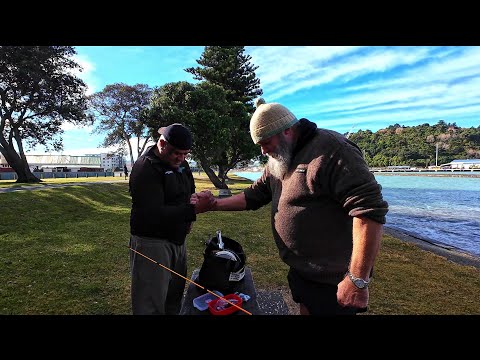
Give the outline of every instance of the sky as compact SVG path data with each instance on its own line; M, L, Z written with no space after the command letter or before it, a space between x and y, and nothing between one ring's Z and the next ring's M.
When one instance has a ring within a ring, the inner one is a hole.
M316 123L319 127L345 133L368 129L374 132L397 123L404 126L413 126L427 123L434 126L440 120L463 127L480 127L480 46L392 46L388 47L378 46L367 47L357 46L245 46L245 54L252 56L250 63L259 68L255 71L266 102L277 102L287 107L299 118L306 118ZM186 72L185 68L198 66L197 61L201 56L205 46L77 46L75 60L84 70L76 74L88 85L87 95L102 91L105 86L116 83L124 83L129 85L146 84L153 88L172 82L183 81L194 83L193 75ZM60 153L67 155L96 154L113 150L99 147L106 134L92 134L92 127L77 128L66 123L63 127L64 150ZM40 146L27 151L27 154L43 154L46 150Z

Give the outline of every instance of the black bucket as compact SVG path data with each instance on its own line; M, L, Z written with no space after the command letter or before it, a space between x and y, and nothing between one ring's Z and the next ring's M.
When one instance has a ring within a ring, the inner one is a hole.
M204 260L198 276L197 282L209 290L217 290L225 294L230 293L238 283L243 280L245 273L246 256L241 245L236 241L222 235L224 245L222 250L219 246L219 241L217 237L212 237L207 243L204 253Z

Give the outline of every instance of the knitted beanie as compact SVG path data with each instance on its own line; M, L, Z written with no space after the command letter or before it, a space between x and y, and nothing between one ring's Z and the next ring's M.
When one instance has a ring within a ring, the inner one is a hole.
M250 132L253 142L256 144L263 140L279 133L295 124L298 120L286 107L278 103L270 103L266 104L264 98L258 98L255 102L256 109L250 121Z

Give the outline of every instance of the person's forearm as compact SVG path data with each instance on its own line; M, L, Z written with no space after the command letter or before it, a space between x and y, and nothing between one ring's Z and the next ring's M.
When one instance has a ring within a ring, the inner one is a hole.
M218 211L240 211L246 209L246 200L243 192L229 197L221 198L217 198L214 206L211 210Z
M368 279L376 257L378 253L383 232L383 224L374 221L366 217L353 217L353 250L349 269L353 276Z

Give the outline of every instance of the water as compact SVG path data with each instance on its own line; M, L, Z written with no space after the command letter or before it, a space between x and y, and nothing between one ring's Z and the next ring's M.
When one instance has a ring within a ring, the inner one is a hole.
M480 257L480 177L443 177L388 175L374 174L377 180L382 185L384 198L389 204L389 211L387 215L387 226L426 240L462 250ZM237 175L255 181L262 174L258 172L236 172Z

